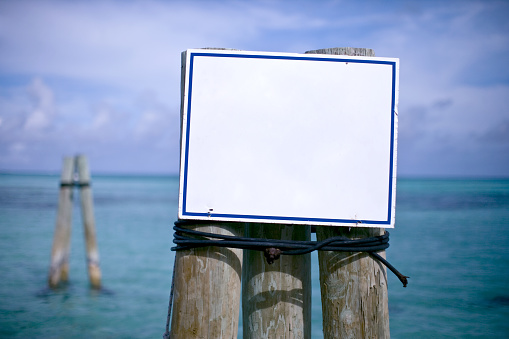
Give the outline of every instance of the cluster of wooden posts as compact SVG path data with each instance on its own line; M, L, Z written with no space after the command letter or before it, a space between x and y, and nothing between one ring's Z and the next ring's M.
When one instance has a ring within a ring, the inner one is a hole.
M69 262L72 216L73 194L73 190L76 185L80 190L81 209L86 243L87 263L91 288L98 289L101 287L101 273L99 265L99 255L96 238L92 193L90 179L90 173L87 158L82 155L74 157L64 157L63 164L60 187L58 210L52 250L48 282L50 288L55 288L68 281L69 275Z
M311 338L311 265L310 254L291 256L282 256L269 266L263 252L228 248L207 247L176 252L175 264L174 297L170 338L237 338L240 301L242 295L243 338ZM389 338L389 331L387 289L387 279L385 267L365 253L320 251L319 258L324 338ZM206 225L202 223L187 227L200 231L227 235L290 240L310 240L310 226L243 223L216 223ZM341 235L354 239L382 235L383 229L371 228L325 227L316 227L317 239L322 240Z
M310 254L291 256L282 256L271 265L268 264L262 252L229 248L205 247L176 252L174 271L174 296L171 323L170 338L237 338L241 296L242 296L243 338L311 338L311 265ZM319 264L323 322L323 334L325 338L389 338L387 279L385 267L365 253L319 251ZM205 232L246 237L305 241L311 239L311 226L251 223L228 223L212 222L205 224L201 222L186 227ZM316 226L317 241L340 235L352 239L379 236L385 231L381 228L360 228ZM374 56L373 50L361 48L339 48L313 51L307 53ZM385 252L379 253L385 258Z

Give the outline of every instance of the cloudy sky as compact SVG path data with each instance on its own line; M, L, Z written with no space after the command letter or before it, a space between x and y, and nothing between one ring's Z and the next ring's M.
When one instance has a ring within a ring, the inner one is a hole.
M332 47L365 47L374 49L377 56L400 58L400 79L398 176L509 176L509 15L509 1L327 1L218 1L0 1L0 171L59 171L62 155L88 154L93 172L112 173L178 173L180 53L188 48L221 47L260 51L303 53L308 50Z

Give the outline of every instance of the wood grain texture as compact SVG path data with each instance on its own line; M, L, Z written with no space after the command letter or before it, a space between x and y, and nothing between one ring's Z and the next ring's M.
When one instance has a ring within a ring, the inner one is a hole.
M319 251L320 284L321 288L324 339L339 338L390 338L386 267L365 253L357 253L325 251ZM376 236L383 234L384 228L316 227L317 240L321 241L339 235L354 239ZM374 50L370 49L345 47L347 48L332 48L309 51L305 53L359 56L375 56ZM380 255L385 258L385 251L381 251Z
M243 254L241 249L235 249L215 247L206 247L176 252L175 268L174 296L170 335L171 339L188 338L237 338L240 301L242 261ZM239 236L243 236L243 223L224 223L212 222L208 224L198 224L185 227L192 229L212 233Z
M170 338L237 338L239 320L243 251L240 249L234 249L214 247L205 247L182 251L178 251L175 258L174 291ZM207 224L199 223L185 227L205 232L228 235L243 236L245 226L241 223L229 223L211 222ZM186 61L187 51L181 53L181 132L183 128L184 102L185 101ZM181 150L183 140L181 135Z
M321 290L324 338L389 338L389 327L387 281L386 267L365 253L338 252L328 251L319 251L319 257L320 282ZM353 228L349 231L348 227L317 227L317 240L323 240L336 236L343 236L353 239L369 237L380 235L383 229L373 228ZM385 251L379 254L385 257Z
M271 265L266 262L263 252L258 251L244 250L244 260L242 301L243 309L243 335L244 339L253 338L311 338L311 293L310 254L294 256L282 256ZM310 227L305 225L287 225L248 223L246 227L246 236L258 238L296 240L310 240Z
M92 288L100 289L101 285L101 272L99 264L99 254L96 235L94 212L93 203L90 174L87 158L83 155L76 156L76 164L79 178L80 190L81 209L86 243L87 263L90 284Z
M324 54L337 55L360 56L365 56L374 57L375 53L373 49L364 48L344 47L339 47L337 48L330 48L314 50L308 51L304 53L309 54Z
M56 288L62 282L68 281L69 275L69 264L70 244L71 230L72 208L72 196L73 190L72 186L61 186L59 194L58 210L53 242L48 282L50 288ZM74 167L74 161L73 157L64 157L61 178L61 183L71 183L73 179Z

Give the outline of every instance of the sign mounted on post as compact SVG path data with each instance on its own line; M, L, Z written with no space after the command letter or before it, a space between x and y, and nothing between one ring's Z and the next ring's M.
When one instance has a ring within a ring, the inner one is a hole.
M396 164L398 84L399 59L389 58L256 52L196 49L183 52L181 156L178 215L180 219L369 227L394 227Z

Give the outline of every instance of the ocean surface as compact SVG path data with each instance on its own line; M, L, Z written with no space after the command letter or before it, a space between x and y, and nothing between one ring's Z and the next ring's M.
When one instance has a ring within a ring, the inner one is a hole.
M46 288L58 199L59 175L0 174L0 338L162 338L165 329L174 255L170 250L172 243L172 223L176 220L178 185L178 177L122 176L92 176L97 236L104 291L90 291L86 269L85 249L78 194L75 190L70 268L70 284L54 292ZM404 288L397 278L389 272L389 296L391 338L509 338L509 180L411 179L397 179L396 227L391 232L391 246L387 251L387 259L404 274L410 276L408 288ZM312 256L312 338L322 338L321 311L317 256L315 252Z

